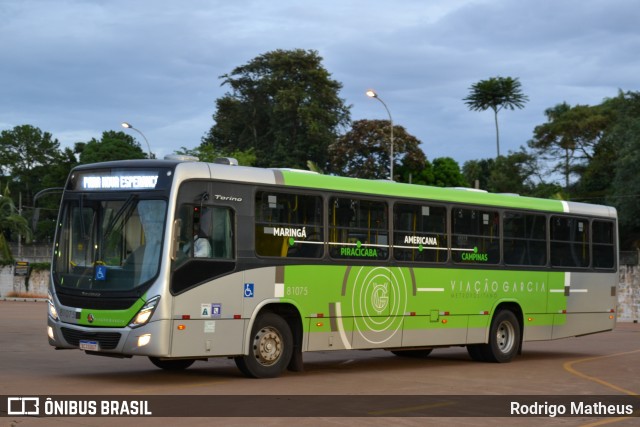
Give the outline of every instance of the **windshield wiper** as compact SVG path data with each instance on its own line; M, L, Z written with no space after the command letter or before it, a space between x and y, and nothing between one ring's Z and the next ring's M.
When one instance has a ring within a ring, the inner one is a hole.
M81 235L83 240L88 240L88 237L86 233L86 228L84 222L84 198L86 197L84 194L80 196L79 206L80 212L79 210L80 221Z
M126 217L128 218L130 215L130 213L133 202L137 200L138 196L137 194L131 194L126 200L122 206L111 219L106 227L103 239L107 241L107 237L114 231L115 226L123 215L127 213Z

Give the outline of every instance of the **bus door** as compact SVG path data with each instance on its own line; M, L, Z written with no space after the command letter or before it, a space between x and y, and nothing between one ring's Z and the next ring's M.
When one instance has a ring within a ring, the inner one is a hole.
M194 181L183 184L180 188L173 227L171 291L174 295L201 284L231 273L235 270L235 217L234 210L230 207L220 205L212 200L210 184L205 181Z
M173 317L187 326L183 330L172 335L172 356L217 355L238 352L242 350L243 322L233 321L234 314L242 313L242 296L239 292L242 281L242 273L236 273L236 211L232 205L227 205L216 196L214 181L190 181L182 184L179 190L173 224L171 252L172 263L170 289L174 297Z

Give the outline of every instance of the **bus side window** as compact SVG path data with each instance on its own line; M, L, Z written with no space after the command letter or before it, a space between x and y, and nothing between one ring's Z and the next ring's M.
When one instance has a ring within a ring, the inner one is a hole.
M331 257L340 259L383 260L388 258L389 254L388 221L388 211L386 203L377 201L332 197L329 201L329 248Z
M544 266L547 262L546 233L546 217L542 215L529 214L518 212L505 212L503 218L503 224L504 246L503 251L505 264L510 265L535 266Z
M297 258L321 258L324 253L323 202L320 196L261 191L256 193L255 206L255 249L257 254L261 256Z
M455 263L465 263L496 264L500 263L499 215L496 211L492 211L477 209L455 208L451 210L452 232L452 257Z
M428 262L442 263L447 261L447 217L446 208L441 206L434 206L396 203L394 207L394 258L399 261Z
M220 260L233 260L235 256L235 218L233 208L215 205L210 197L210 191L208 183L203 181L187 181L181 185L178 197L178 204L176 215L180 223L179 234L176 238L177 244L176 256L180 261L178 265L191 258L201 260L213 259Z
M552 216L550 229L551 235L551 262L552 266L563 267L588 267L590 262L589 239L589 224L587 220L583 218L556 216Z
M614 238L615 232L614 222L608 221L593 220L592 225L593 253L593 266L597 269L605 269L614 268L615 266L616 251Z
M236 265L235 244L235 211L230 207L217 205L211 196L210 182L199 180L185 182L179 187L175 220L173 224L172 261L172 268L170 289L173 294L178 294L234 271Z
M233 211L226 207L209 206L204 208L200 218L200 228L204 238L206 238L211 248L210 257L214 259L223 259L227 260L233 258L234 250L233 246L234 236Z
M179 253L182 258L187 257L192 258L209 258L211 255L211 246L207 232L201 225L201 221L202 213L205 209L199 205L187 204L182 204L179 210L179 216L181 223L179 249Z

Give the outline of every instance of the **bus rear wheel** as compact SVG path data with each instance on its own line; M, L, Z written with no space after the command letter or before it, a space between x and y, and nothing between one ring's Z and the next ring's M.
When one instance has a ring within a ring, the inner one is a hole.
M513 312L509 310L502 310L497 312L492 321L489 336L489 344L480 344L468 345L467 348L469 354L473 360L498 363L509 363L518 353L521 340L521 328L517 318Z
M293 337L291 329L286 321L278 315L273 313L267 312L259 316L254 323L252 330L250 347L248 355L236 357L235 360L237 366L246 376L256 378L271 378L279 376L285 369L289 363L291 359L293 351Z
M149 357L149 359L155 366L160 368L164 370L175 371L185 370L193 364L196 361L192 359L184 359L164 360L159 358L153 357Z

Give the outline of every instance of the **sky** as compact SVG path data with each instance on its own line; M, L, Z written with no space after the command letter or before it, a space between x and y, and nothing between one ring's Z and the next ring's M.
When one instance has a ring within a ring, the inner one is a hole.
M496 147L493 111L471 112L463 101L473 83L497 76L518 78L529 100L523 110L504 110L499 113L501 155L517 150L531 139L535 127L547 121L543 111L560 103L596 105L622 91L640 91L640 3L636 0L322 0L219 1L208 0L0 0L0 131L27 123L53 135L63 147L100 138L104 130L128 131L146 149L144 139L135 131L122 129L121 123L127 121L146 137L153 152L161 158L183 147L195 148L214 123L215 101L229 92L219 77L265 53L278 49L316 50L332 78L343 84L339 95L351 109L351 119L388 119L384 106L364 93L373 88L388 107L394 122L419 139L427 158L451 157L462 166L464 161L496 157Z

